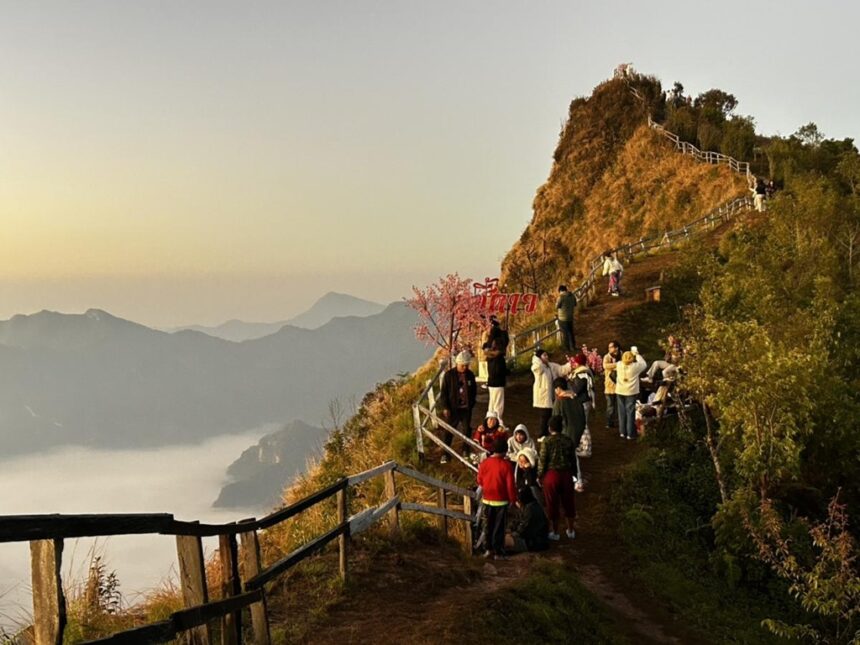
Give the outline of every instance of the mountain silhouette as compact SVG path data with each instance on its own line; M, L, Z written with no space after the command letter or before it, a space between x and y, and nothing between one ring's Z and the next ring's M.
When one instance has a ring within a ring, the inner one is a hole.
M175 328L170 331L180 331L187 330L198 331L216 337L237 342L258 338L275 333L286 325L315 330L336 317L351 316L368 316L377 314L385 310L385 305L358 298L347 294L329 292L316 301L308 310L292 318L276 322L250 322L234 319L216 326L193 325Z
M414 339L415 313L403 303L394 303L373 316L337 318L314 330L286 326L266 337L235 343L194 331L162 332L92 309L81 315L44 312L0 322L0 440L5 456L65 445L104 447L148 447L189 442L293 419L319 424L333 398L347 402L400 373L414 370L428 358L431 350Z

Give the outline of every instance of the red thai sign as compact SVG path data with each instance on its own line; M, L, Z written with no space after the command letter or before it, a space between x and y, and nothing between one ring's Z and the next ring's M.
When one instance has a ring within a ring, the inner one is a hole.
M526 313L535 313L538 301L538 294L532 293L503 293L499 291L499 278L487 278L484 283L473 282L474 296L477 305L480 309L489 313L504 313L508 311L514 315L522 311Z

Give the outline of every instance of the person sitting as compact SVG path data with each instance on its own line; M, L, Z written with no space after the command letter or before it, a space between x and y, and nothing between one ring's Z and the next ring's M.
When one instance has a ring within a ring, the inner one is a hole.
M536 451L536 446L534 442L530 437L527 428L524 424L518 424L514 430L513 435L508 440L508 450L507 455L508 459L515 461L520 452L526 448L530 448Z
M548 529L548 522L545 512L534 496L530 487L524 487L517 490L517 505L520 510L519 517L511 533L505 537L505 548L512 553L519 553L527 551L542 551L549 548Z
M681 342L674 335L669 335L667 341L666 349L663 360L655 360L648 369L645 376L641 377L644 382L649 383L665 380L674 381L677 377L680 363L684 355L684 351ZM659 372L660 378L657 378Z
M493 410L487 412L484 422L476 428L472 436L472 440L480 445L485 451L490 452L496 440L499 439L507 440L507 435L503 427L500 426L497 413Z
M514 472L516 488L530 487L536 500L543 501L543 497L537 475L536 467L538 456L536 450L529 448L525 448L516 455L514 462L515 466Z

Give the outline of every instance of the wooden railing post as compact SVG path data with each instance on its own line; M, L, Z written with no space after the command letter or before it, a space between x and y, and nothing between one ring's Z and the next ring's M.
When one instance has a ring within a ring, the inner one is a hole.
M61 571L63 544L63 539L30 541L31 561L31 582L32 586L34 641L35 645L60 645L63 640L63 633L66 623L66 604L62 586Z
M438 507L443 510L447 509L447 497L445 489L441 487L437 489L437 497ZM448 534L448 518L445 516L439 516L438 520L440 530L446 538Z
M222 577L221 584L222 598L232 597L241 594L241 584L239 576L238 559L238 548L235 534L219 535L219 556ZM225 615L221 621L221 645L237 645L242 642L241 610Z
M424 446L422 432L422 424L421 415L418 404L413 404L413 420L416 436L416 444L419 460L422 464L424 462L425 456Z
M250 580L262 571L259 543L256 531L251 531L240 534L241 548L242 580ZM253 634L253 644L258 645L270 645L270 637L265 593L261 602L251 605L250 609Z
M473 537L472 522L470 521L465 523L464 532L464 539L463 548L467 555L472 555ZM473 513L472 504L473 500L469 495L463 495L463 513L471 517Z
M348 575L348 537L347 533L343 533L338 537L339 551L339 573L343 582L346 583ZM345 488L337 492L336 498L337 502L337 518L338 524L342 524L348 520L348 499L347 495L349 488Z
M189 608L208 603L208 594L202 544L202 539L198 536L189 536L177 535L176 539L179 569L180 584L185 608ZM211 641L211 635L210 626L206 624L189 631L189 642L195 645L208 645Z
M396 491L395 470L390 470L384 474L386 499L390 500L396 497ZM399 509L396 504L388 513L388 520L391 536L397 535L399 531Z

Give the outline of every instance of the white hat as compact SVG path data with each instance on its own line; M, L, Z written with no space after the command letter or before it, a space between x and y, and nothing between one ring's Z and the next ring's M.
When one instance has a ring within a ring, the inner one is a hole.
M489 418L498 419L499 418L497 412L494 410L489 410L486 414L486 419L491 419Z
M471 356L468 352L464 350L459 353L456 357L455 362L457 364L469 364L471 361Z

